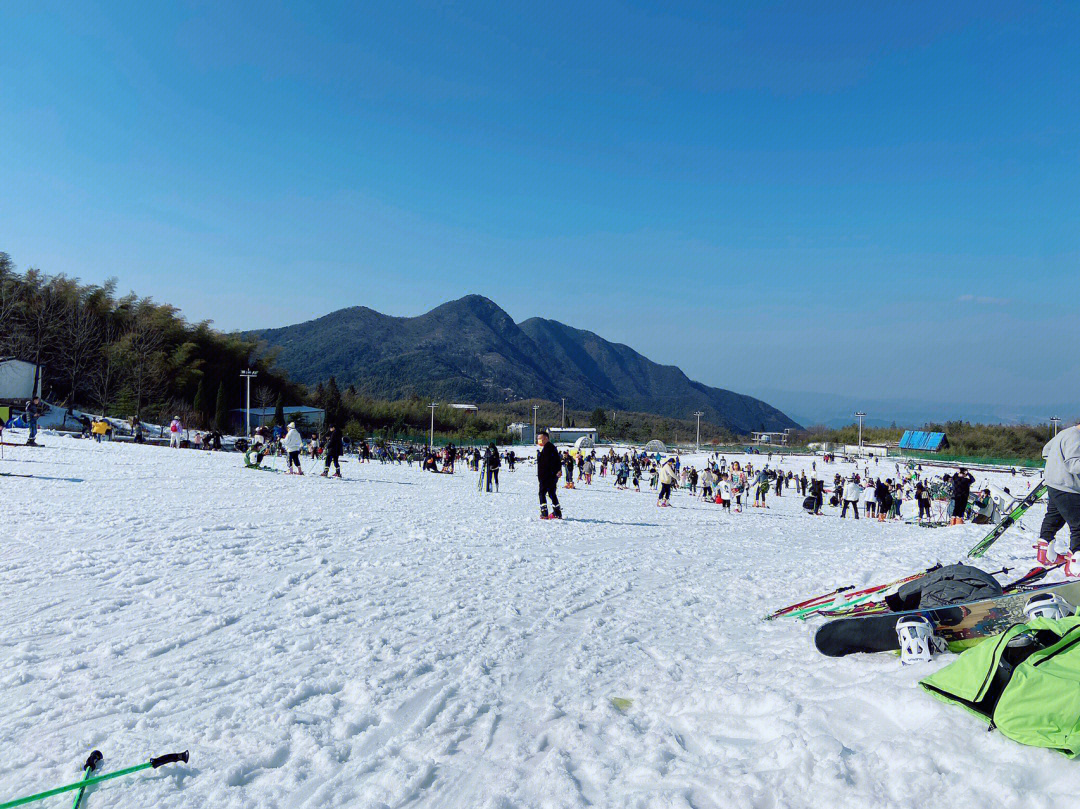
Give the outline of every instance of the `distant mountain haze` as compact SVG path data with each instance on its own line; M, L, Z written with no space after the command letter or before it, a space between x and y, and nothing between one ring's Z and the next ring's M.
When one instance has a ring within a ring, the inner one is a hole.
M656 364L625 345L612 343L591 332L570 327L556 321L534 317L519 324L489 298L471 294L416 317L391 317L361 306L339 310L314 320L286 327L245 332L279 351L277 361L295 380L311 386L334 375L341 386L355 385L357 389L376 398L399 399L415 394L444 401L487 403L539 398L558 402L563 396L574 409L606 408L651 413L684 420L700 409L704 420L739 433L799 427L790 417L761 400L692 381L677 367Z

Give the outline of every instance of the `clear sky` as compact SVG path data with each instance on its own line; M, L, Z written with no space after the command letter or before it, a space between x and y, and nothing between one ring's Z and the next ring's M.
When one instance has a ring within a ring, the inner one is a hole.
M768 389L1025 405L1076 400L1080 382L1080 2L976 2L432 3L96 2L0 4L0 246L19 265L101 281L108 277L226 329L286 325L354 304L406 316L474 291L493 299L515 317L549 316L631 345L657 361L675 363L703 382L746 392Z

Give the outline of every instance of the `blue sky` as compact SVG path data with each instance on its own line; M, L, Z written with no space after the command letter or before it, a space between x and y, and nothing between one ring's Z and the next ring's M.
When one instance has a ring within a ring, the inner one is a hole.
M536 314L597 331L710 384L747 392L777 390L1016 405L1074 401L1080 377L1075 309L1080 286L1080 3L977 2L595 3L8 3L0 10L0 246L19 264L100 281L108 277L226 329L284 325L357 303L404 316L474 291L489 296L519 320Z

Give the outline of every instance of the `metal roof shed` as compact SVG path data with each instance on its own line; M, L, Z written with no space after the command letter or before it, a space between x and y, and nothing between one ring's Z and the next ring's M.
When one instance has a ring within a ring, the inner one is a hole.
M916 451L937 452L948 447L948 442L945 433L910 430L906 430L899 443L899 448Z

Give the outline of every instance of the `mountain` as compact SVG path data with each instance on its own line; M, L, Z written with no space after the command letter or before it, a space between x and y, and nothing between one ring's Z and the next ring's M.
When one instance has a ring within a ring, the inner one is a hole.
M414 394L446 401L499 402L539 398L557 401L564 396L573 408L603 407L685 418L700 409L705 420L740 433L799 426L783 413L758 399L691 381L678 367L658 365L625 345L612 343L593 333L536 317L518 324L494 302L475 294L444 304L418 317L391 317L362 306L343 309L314 320L292 326L248 332L279 352L277 362L297 381L311 385L335 375L339 385L352 384L372 397L396 399Z

